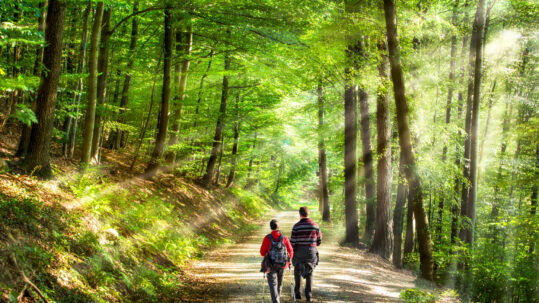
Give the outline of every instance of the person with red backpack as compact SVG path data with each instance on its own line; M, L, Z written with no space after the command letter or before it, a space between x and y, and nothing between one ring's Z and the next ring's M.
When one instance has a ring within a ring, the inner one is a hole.
M285 269L290 266L290 261L293 257L293 250L288 238L279 231L279 224L276 219L272 219L270 222L271 233L264 237L260 250L260 253L264 258L262 271L266 274L268 282L271 298L273 303L280 303L280 295L282 288L282 283Z

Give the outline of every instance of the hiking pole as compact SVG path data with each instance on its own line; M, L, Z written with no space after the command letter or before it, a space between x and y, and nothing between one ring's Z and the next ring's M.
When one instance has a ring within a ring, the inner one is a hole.
M289 264L290 283L291 287L291 295L294 302L296 302L295 294L294 290L293 281L291 270L291 265Z
M265 284L265 273L263 273L263 285L262 298L262 302L264 302L264 298Z

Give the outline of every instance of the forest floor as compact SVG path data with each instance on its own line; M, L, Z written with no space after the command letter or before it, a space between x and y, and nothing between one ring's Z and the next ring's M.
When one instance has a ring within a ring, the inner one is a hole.
M339 246L340 235L336 226L321 224L323 236L322 244L319 248L320 262L314 272L313 291L314 302L400 302L399 295L402 290L416 286L416 278L410 271L397 269L393 265L373 254L354 248ZM263 237L271 230L265 224L242 242L221 247L210 252L202 260L191 262L191 269L187 270L194 280L199 280L199 288L196 292L201 295L192 301L207 302L249 302L262 301L262 294L264 286L264 301L270 302L267 284L259 270L261 259L259 252ZM299 220L296 210L277 213L274 217L280 221L280 229L289 237L293 224ZM282 302L291 302L290 281L290 272L286 271L283 281Z

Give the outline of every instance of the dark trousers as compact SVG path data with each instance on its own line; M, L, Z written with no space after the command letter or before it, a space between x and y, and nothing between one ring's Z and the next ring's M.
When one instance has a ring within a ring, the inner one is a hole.
M316 247L303 246L299 246L294 249L294 255L293 259L295 283L294 291L297 299L301 298L300 289L302 277L302 270L303 272L308 265L312 270L307 270L308 274L305 274L305 299L310 300L312 296L312 271L318 263L318 252Z
M302 279L300 266L296 266L294 267L294 271L295 285L294 290L296 298L299 299L301 296L300 291L301 281ZM312 296L312 272L311 272L306 276L305 281L306 279L305 288L305 298L309 301Z
M280 269L276 270L272 270L271 272L267 274L267 278L271 297L273 303L279 303L280 301L280 294L282 289L282 285L284 269Z

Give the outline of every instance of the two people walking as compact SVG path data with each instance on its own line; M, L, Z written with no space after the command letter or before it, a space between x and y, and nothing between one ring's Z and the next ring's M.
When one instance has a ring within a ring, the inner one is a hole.
M312 277L314 268L318 265L319 257L317 247L321 244L322 234L318 225L309 218L309 211L307 207L300 207L299 212L300 219L294 226L289 239L280 232L278 221L274 219L270 221L270 227L272 232L265 237L260 248L260 253L264 258L261 271L265 273L267 277L271 298L273 303L279 303L282 286L283 275L286 268L290 268L290 259L294 267L294 278L295 282L294 293L296 299L301 299L301 295L300 290L302 278L305 279L305 288L304 295L307 302L311 301L312 295Z

